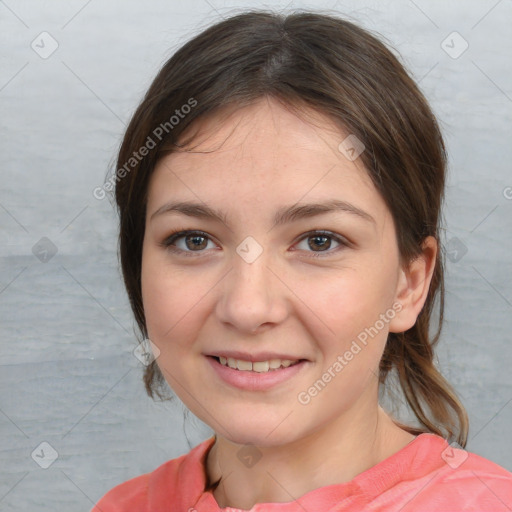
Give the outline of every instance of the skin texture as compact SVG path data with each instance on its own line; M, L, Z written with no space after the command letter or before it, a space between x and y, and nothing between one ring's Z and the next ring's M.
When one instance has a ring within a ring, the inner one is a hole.
M289 501L319 487L347 481L401 449L415 437L398 427L378 404L378 367L389 332L401 332L413 326L425 301L438 247L432 236L425 240L422 255L405 268L401 268L392 215L358 159L350 161L337 148L346 135L327 118L313 110L302 120L274 100L265 98L250 106L231 111L230 115L200 120L195 126L194 151L169 154L159 161L150 180L142 265L142 292L149 337L161 352L156 361L170 386L190 410L217 432L217 440L207 458L207 471L211 479L224 478L214 495L219 505L249 509L256 503ZM299 373L268 391L250 391L237 389L220 380L204 355L220 349L288 354L309 360ZM277 209L298 203L324 203L332 199L345 200L371 215L375 223L346 212L328 213L275 226L272 220ZM376 323L382 313L389 319L384 325L322 390L305 405L297 399L299 393L308 390L350 347L359 334ZM170 201L196 201L226 212L227 223L169 212L151 217L161 206ZM204 231L208 236L198 250L182 236L172 247L183 252L174 252L160 244L173 232L186 229ZM250 264L237 253L238 245L250 235L264 251ZM246 443L262 458L249 468L236 455ZM314 230L327 230L347 240L347 244L315 238Z

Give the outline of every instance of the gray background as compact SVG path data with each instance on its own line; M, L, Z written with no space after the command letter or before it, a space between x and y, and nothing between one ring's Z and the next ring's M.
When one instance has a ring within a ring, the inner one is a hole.
M86 511L110 488L185 452L210 434L210 430L192 417L184 422L181 403L153 403L145 394L141 379L143 366L132 353L137 344L134 325L120 277L116 253L116 218L109 200L95 200L91 191L102 184L127 122L157 70L177 47L210 23L246 7L323 8L346 15L385 37L394 45L427 96L441 122L450 154L445 241L448 247L446 324L438 352L439 366L457 389L469 412L471 424L468 449L512 470L512 384L510 375L512 314L512 146L510 139L512 108L512 1L329 1L256 3L218 0L156 1L26 1L0 0L0 103L1 107L0 166L0 344L0 454L0 511ZM50 463L51 448L41 442L47 442L59 456L46 470L38 465Z

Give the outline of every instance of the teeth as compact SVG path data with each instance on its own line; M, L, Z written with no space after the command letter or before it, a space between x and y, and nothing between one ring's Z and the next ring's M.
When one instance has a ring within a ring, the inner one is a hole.
M260 373L269 371L269 363L268 361L265 361L261 362L253 362L252 365L252 370Z
M237 370L246 371L253 371L259 373L263 373L281 368L281 367L286 368L294 364L298 363L298 361L274 359L267 361L254 362L242 360L238 360L233 358L226 358L220 355L219 359L221 364Z
M237 368L238 370L251 371L252 371L253 367L253 365L251 361L236 360Z

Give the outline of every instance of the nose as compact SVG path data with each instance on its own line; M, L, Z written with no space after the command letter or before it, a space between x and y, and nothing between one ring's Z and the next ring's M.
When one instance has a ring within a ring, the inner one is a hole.
M223 280L220 289L220 297L216 306L216 313L219 320L240 332L253 334L281 323L286 319L289 307L287 297L288 289L280 278L278 269L269 261L264 252L255 261L249 263L237 255L234 257L232 269Z

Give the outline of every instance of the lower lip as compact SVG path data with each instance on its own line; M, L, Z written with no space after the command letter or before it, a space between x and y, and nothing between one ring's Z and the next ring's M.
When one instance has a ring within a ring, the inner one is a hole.
M236 370L222 364L213 357L207 355L207 360L219 377L225 382L230 385L240 389L252 391L262 391L267 390L285 381L287 381L301 371L306 365L307 361L302 361L294 365L288 367L261 373L250 371Z

